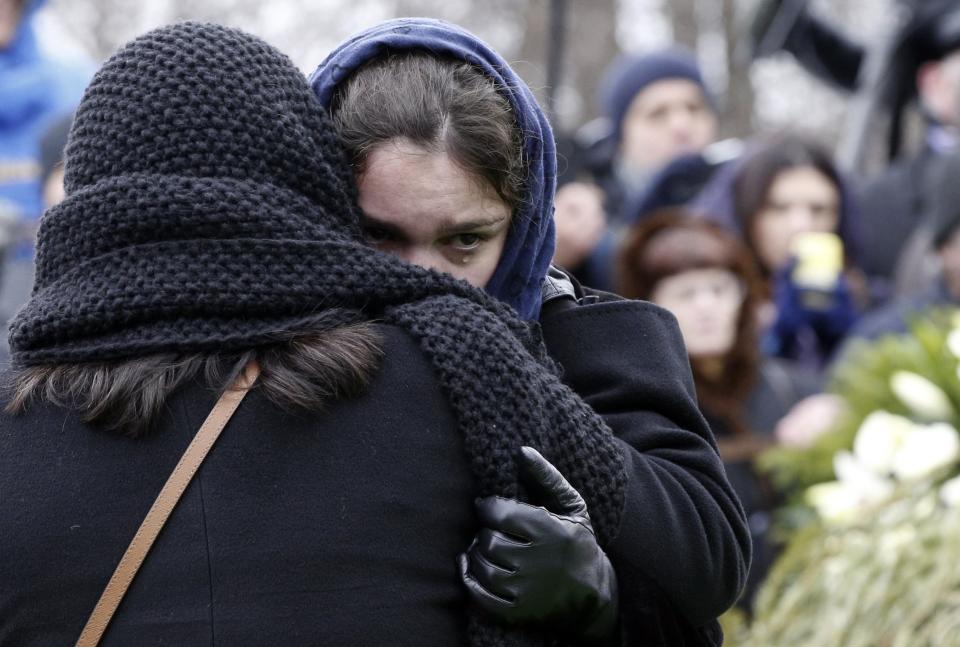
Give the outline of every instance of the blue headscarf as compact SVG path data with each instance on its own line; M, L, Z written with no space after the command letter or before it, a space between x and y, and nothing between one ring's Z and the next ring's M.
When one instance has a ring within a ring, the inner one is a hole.
M529 166L524 198L520 207L513 215L510 231L497 267L486 287L488 293L515 308L524 319L537 319L540 307L540 290L554 252L555 234L553 215L556 174L555 143L550 125L528 86L515 74L506 61L481 40L458 26L438 20L421 18L403 18L388 21L355 35L331 53L310 77L311 86L323 106L328 109L336 87L365 63L389 51L424 50L466 62L480 69L491 79L510 102L523 137L524 154Z

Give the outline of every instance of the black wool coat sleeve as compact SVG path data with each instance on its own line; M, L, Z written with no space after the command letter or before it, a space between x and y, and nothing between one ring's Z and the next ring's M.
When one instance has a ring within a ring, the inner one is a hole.
M686 633L679 625L693 626L698 637L720 636L714 620L734 603L745 584L750 558L750 538L742 508L726 477L713 434L697 406L691 368L677 323L671 313L649 302L614 299L582 306L563 299L564 305L547 304L540 319L547 350L563 369L563 378L609 425L621 443L630 479L620 531L607 550L620 579L622 612L650 612L650 605L665 604L650 597L664 597L683 618L676 627L664 627L666 634ZM661 591L663 596L651 596L651 591Z

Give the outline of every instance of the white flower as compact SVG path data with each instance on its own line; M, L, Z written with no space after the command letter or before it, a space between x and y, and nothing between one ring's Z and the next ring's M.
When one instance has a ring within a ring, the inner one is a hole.
M893 482L878 475L858 460L856 456L846 451L840 451L834 457L834 466L838 481L817 484L807 489L805 496L807 503L813 507L826 523L843 523L856 520L864 510L889 498L894 489Z
M893 485L890 480L874 472L854 455L847 451L840 451L833 457L834 469L838 480L856 492L864 502L876 502L884 500L892 493Z
M949 350L955 357L960 358L960 328L954 328L948 335L946 339L947 346Z
M851 483L842 481L833 481L814 485L808 488L805 494L805 501L816 510L821 519L830 524L841 524L857 520L867 508L882 501L892 490L890 483L878 484L887 486L880 488L887 493L881 498L876 498L880 493L880 489L873 493L867 494Z
M952 478L943 483L939 490L939 498L947 505L953 507L960 505L960 476Z
M922 520L932 516L937 513L937 502L936 495L930 492L929 492L914 504L912 511L914 520Z
M952 425L945 423L936 423L928 426L918 426L908 434L894 456L892 471L897 478L904 481L915 480L928 476L939 469L955 462L960 455L960 437Z
M881 532L876 550L876 554L880 561L890 566L896 564L901 558L905 548L915 543L917 534L915 529L910 526L901 526L882 533Z
M890 386L897 398L911 410L915 415L926 420L946 420L953 416L954 410L952 405L944 392L936 385L925 377L909 371L895 371L890 379Z
M855 437L853 449L858 460L877 474L885 475L891 472L895 454L906 436L915 426L913 422L902 416L892 414L886 411L880 410L872 413L865 418Z
M839 481L833 481L814 485L808 488L805 494L806 502L816 510L821 519L829 523L843 523L853 520L862 507L860 495L850 486Z

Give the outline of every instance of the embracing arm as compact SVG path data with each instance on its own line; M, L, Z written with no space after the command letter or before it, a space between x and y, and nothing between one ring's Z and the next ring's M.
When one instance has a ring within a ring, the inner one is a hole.
M540 320L549 354L564 368L564 380L607 422L622 446L629 478L621 529L608 551L621 583L621 607L628 611L629 583L651 581L693 625L707 625L734 603L745 584L751 545L742 508L726 478L713 435L697 407L689 363L676 320L667 311L646 302L617 300L585 305L545 308Z

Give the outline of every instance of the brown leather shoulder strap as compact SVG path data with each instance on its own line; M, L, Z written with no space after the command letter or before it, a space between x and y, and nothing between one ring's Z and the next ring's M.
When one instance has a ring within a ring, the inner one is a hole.
M204 459L259 374L259 367L252 361L230 387L222 394L164 485L115 570L76 643L76 647L93 647L98 644L126 592L158 535Z

